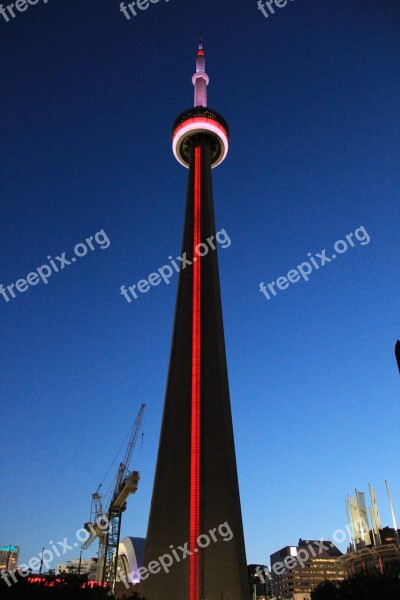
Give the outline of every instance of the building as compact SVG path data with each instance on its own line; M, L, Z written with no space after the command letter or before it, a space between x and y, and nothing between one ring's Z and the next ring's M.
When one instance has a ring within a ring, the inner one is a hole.
M11 571L17 568L20 548L21 547L17 546L8 545L10 546L0 546L0 571Z
M347 552L341 559L341 563L349 575L358 571L377 570L383 573L388 566L400 564L400 531L397 527L395 514L387 480L385 482L389 505L394 527L383 527L380 515L375 489L369 484L371 507L368 512L364 493L356 490L355 495L347 497L346 505L349 522L348 527L351 538L351 542Z
M222 115L207 107L207 86L209 79L205 71L205 54L200 40L196 58L196 71L192 79L194 86L194 107L184 112L175 120L172 131L173 152L178 162L189 169L182 253L185 263L180 270L173 335L158 455L144 557L144 568L141 572L140 593L148 600L183 599L191 600L210 599L249 600L249 591L230 402L221 304L217 248L223 230L217 232L215 228L211 170L223 162L228 150L229 127ZM160 568L160 556L165 566Z
M88 560L79 558L67 561L64 563L59 563L57 566L56 574L72 574L70 573L85 575L83 574L87 574L89 580L96 580L97 566L97 558L92 558Z
M248 576L252 600L267 600L273 597L273 593L272 578L269 570L266 565L256 564L248 564Z
M384 573L385 569L393 565L400 565L400 547L395 541L394 530L390 528L384 528L382 531L383 537L381 545L377 546L371 545L354 551L351 547L340 559L341 565L348 575L361 571L376 571Z
M116 582L114 592L115 598L118 600L137 590L137 585L139 582L138 571L143 565L143 558L145 542L145 538L132 537L126 536L120 542L118 548L118 557Z
M145 538L131 537L127 536L119 543L118 552L118 557L117 580L122 581L126 581L135 584L139 583L139 578L137 574L139 568L143 566L143 558L145 542Z
M398 541L400 537L400 531L398 528L397 532L397 536L395 529L387 526L383 527L380 531L380 536L382 545L395 544L399 545Z
M280 600L310 600L312 590L320 583L326 580L344 580L347 575L346 571L339 561L342 553L333 543L327 540L300 540L297 546L287 546L271 555L271 570L276 598Z
M382 573L388 568L395 564L400 566L400 546L398 542L400 535L400 530L397 530L397 536L394 528L388 527L384 527L375 532L372 528L369 532L369 537L371 541L368 545L364 544L357 544L357 548L355 551L353 543L348 549L347 553L340 558L340 563L346 571L348 575L361 571L378 571Z

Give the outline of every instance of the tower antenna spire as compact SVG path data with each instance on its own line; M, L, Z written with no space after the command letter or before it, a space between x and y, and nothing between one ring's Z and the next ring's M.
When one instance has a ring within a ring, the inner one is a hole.
M209 82L209 78L205 71L205 54L203 49L202 34L201 32L199 35L199 43L196 58L196 71L192 78L192 82L194 86L194 107L200 106L207 107L207 86Z

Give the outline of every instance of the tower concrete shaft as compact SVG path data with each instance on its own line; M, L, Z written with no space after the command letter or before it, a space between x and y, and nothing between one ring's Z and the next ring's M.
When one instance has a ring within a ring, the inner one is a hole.
M229 132L227 122L215 111L196 106L179 116L173 126L174 153L180 163L189 168L182 254L191 264L180 271L169 369L156 470L143 567L149 567L149 572L140 584L140 592L148 600L248 600L249 592L230 403L220 291L211 171L226 155ZM168 555L168 572L163 568L150 570L150 564Z

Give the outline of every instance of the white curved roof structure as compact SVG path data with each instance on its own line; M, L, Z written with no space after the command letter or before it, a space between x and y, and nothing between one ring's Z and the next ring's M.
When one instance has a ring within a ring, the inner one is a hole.
M145 542L145 538L131 537L127 536L119 542L118 553L118 567L119 577L121 580L121 572L128 581L134 584L139 583L140 580L137 574L138 569L142 566Z

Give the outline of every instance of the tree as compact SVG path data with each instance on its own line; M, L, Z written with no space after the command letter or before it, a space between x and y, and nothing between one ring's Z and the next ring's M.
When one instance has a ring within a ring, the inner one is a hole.
M340 583L333 581L328 581L319 584L312 592L311 595L312 600L341 600L340 591Z
M377 571L359 572L340 582L327 581L320 584L314 589L311 595L311 600L399 600L400 596L400 567L397 565L386 569L383 574Z
M86 586L87 582L87 576L79 576L71 574L54 576L39 576L30 578L22 577L19 573L15 574L16 582L9 576L8 581L4 578L0 580L0 596L1 600L110 600L106 590L100 587L91 588Z

